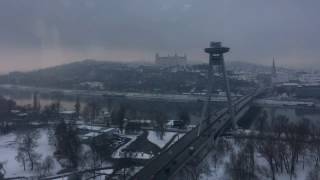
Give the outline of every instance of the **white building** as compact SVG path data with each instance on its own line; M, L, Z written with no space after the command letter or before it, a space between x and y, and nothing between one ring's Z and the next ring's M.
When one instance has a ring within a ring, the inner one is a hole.
M312 73L308 74L304 74L299 77L299 81L305 84L320 84L320 74L318 73Z

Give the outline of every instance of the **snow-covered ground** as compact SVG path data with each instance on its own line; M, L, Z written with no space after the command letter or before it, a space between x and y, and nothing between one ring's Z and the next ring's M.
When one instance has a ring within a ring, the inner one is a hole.
M128 138L132 139L131 140L125 144L123 145L114 152L112 156L114 158L121 158L123 157L123 153L122 150L129 146L129 145L137 139L137 136L135 135L127 135L124 137Z
M104 129L105 129L105 127L99 126L94 126L96 125L90 126L92 125L87 125L81 124L83 125L78 125L78 128L81 129L95 131L100 131Z
M147 139L152 143L153 143L159 147L162 148L173 138L173 136L177 134L176 132L166 132L163 137L163 139L160 138L155 131L150 131L152 130L148 131L148 135Z
M0 136L0 162L4 162L4 167L6 171L5 177L26 176L31 176L36 175L36 172L30 172L29 170L23 171L23 167L20 163L16 161L15 157L17 153L16 134L15 133L11 133L9 134ZM42 160L48 156L52 156L53 158L53 154L54 148L48 144L48 137L47 132L49 131L45 129L41 129L40 132L40 137L38 141L38 147L36 148L36 152L42 155L42 157L41 155ZM61 166L59 164L55 159L54 161L54 167L52 170L53 173L55 173L60 170L61 170Z
M201 174L200 179L200 180L204 180L219 179L224 180L228 179L228 175L226 171L226 165L230 162L231 152L229 151L225 153L223 157L219 157L220 161L216 164L215 168L214 162L212 158L213 156L213 152L208 155L203 161L209 165L210 173L205 173ZM301 162L297 164L296 171L296 176L291 180L307 180L308 173L309 173L312 168L313 163L308 163L308 161L306 161L303 168ZM263 167L269 170L269 175L272 175L271 174L268 163L257 151L255 155L255 160L257 167ZM231 144L231 149L232 147L233 152L239 152L240 150L240 146L231 139L226 140ZM290 176L286 173L281 173L283 174L276 174L276 180L290 180ZM273 179L270 177L264 177L266 176L261 174L257 173L259 180L266 180Z

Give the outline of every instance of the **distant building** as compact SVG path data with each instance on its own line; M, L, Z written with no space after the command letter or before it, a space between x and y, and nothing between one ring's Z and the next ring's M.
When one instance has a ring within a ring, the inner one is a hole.
M157 54L156 52L155 59L155 64L161 66L169 66L167 67L174 66L185 66L187 63L187 57L186 55L182 56L180 56L176 54L172 56L168 55L169 56L159 56L158 52Z
M275 85L281 83L288 82L290 78L289 79L289 74L288 74L284 72L278 72L276 67L275 60L273 57L272 70L271 75L272 85Z
M275 62L275 59L273 58L272 66L271 79L273 85L277 83L277 74Z
M306 73L308 74L303 74L299 77L299 81L304 84L308 84L319 85L320 83L320 73Z

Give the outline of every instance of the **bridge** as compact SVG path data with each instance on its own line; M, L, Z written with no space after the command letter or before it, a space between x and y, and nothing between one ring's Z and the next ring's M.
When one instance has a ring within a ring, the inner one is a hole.
M229 51L229 48L221 46L221 42L211 42L210 47L205 49L205 52L209 54L208 87L208 100L205 105L202 112L202 119L197 126L186 134L177 142L165 150L159 155L155 157L129 180L162 180L173 179L179 170L183 168L188 162L199 162L204 159L214 146L216 139L229 128L233 127L237 127L237 123L249 109L252 100L262 92L262 88L257 89L249 94L234 101L231 97L230 88L224 63L223 54ZM213 87L213 74L214 66L216 66L222 73L224 80L228 103L228 107L214 113L210 113L209 102L211 99L211 94Z
M154 157L138 172L129 179L132 180L162 180L173 179L179 171L186 165L191 162L199 162L204 159L214 146L217 138L221 136L225 131L233 126L236 127L237 122L247 113L250 108L251 102L259 95L263 92L263 88L259 88L247 95L242 97L231 97L229 85L223 59L223 53L229 52L229 48L223 47L222 48L221 43L212 42L210 48L206 48L205 51L209 53L210 57L208 77L209 81L208 96L203 99L206 103L204 106L202 113L202 120L198 125L183 136L182 138L172 145L163 150L160 154ZM213 66L220 66L224 78L227 97L223 100L228 103L228 107L216 112L210 112L209 104L214 98L211 93L213 88ZM76 93L84 95L95 95L99 96L104 95L103 92L94 93L90 92L89 93L81 91L64 91L65 94L71 93L72 94ZM126 94L125 96L132 98L151 98L155 98L146 94ZM163 96L161 97L156 97L156 99L162 98L166 100L173 98ZM123 94L110 94L113 96L123 96ZM43 91L51 91L47 89L43 89Z
M129 180L161 180L170 179L174 178L177 172L193 159L201 160L205 158L207 154L211 151L214 145L216 139L222 134L229 128L231 127L234 121L236 122L249 110L252 100L261 93L262 89L257 89L252 95L248 95L238 99L234 102L233 106L235 110L235 115L234 120L229 112L228 108L225 108L217 112L201 126L199 125L195 128L190 131L182 138L170 147L164 151L159 155L150 160L148 164ZM198 135L199 127L201 133Z

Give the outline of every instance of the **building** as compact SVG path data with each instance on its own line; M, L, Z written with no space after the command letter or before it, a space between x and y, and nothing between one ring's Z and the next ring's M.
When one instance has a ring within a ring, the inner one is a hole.
M284 72L278 72L276 67L275 60L273 57L272 69L271 76L272 85L275 86L277 84L282 83L289 82L290 77L288 73Z
M272 69L271 76L271 80L273 85L277 83L277 73L275 64L275 60L273 57Z
M299 77L299 81L304 84L320 85L320 73L305 73L307 74L303 74Z
M156 65L169 67L174 66L185 66L187 63L187 57L186 55L182 56L180 56L176 54L172 56L168 55L169 56L161 56L157 53L156 52L155 59L155 63Z

